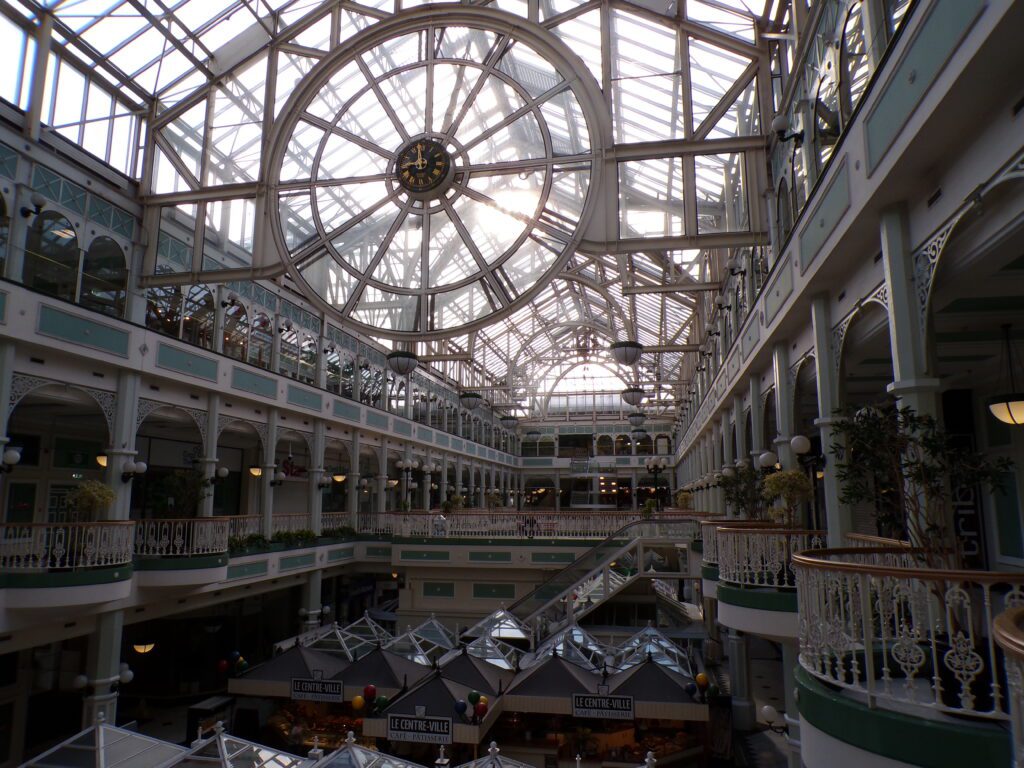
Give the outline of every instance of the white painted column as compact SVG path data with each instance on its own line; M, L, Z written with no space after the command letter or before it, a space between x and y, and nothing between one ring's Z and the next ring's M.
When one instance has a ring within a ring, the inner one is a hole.
M727 637L733 723L734 728L745 731L753 729L757 719L757 715L751 689L748 650L748 639L744 633L730 629Z
M788 768L802 768L802 763L800 755L800 719L796 697L795 671L798 664L798 643L794 640L781 643L782 650L783 682L785 701L785 721L788 727L787 740L788 748Z
M350 526L358 530L358 518L359 502L361 490L360 485L361 476L360 471L360 435L357 430L353 430L351 443L350 470L346 479L346 509Z
M774 441L774 452L778 455L780 463L785 470L795 468L796 462L790 444L793 420L793 388L790 381L788 348L786 341L773 345L773 372L774 380L777 435L771 436L765 435L766 441Z
M323 491L319 486L326 473L324 468L325 440L325 423L320 419L315 419L313 425L313 432L311 466L308 475L307 512L309 517L311 530L318 534L322 532Z
M733 400L733 408L732 410L736 433L736 454L734 457L734 462L746 457L747 429L743 406L743 397L739 394L735 394Z
M756 373L752 373L749 378L751 426L751 456L754 468L758 468L757 458L764 450L765 442L769 437L763 435L763 415L760 378Z
M117 496L108 512L107 520L130 520L130 509L132 481L125 482L122 478L125 462L135 461L136 453L135 445L140 375L134 371L123 370L118 372L116 399L114 406L113 433L110 437L110 446L107 450L108 464L105 474L105 481Z
M220 409L220 395L215 392L209 392L207 397L206 432L204 443L204 455L201 461L203 478L209 483L204 488L204 494L200 501L198 513L200 517L209 517L213 515L215 486L212 481L216 479L216 474L218 466L218 425Z
M262 473L259 479L260 491L260 513L262 517L263 535L269 539L273 534L273 525L272 521L274 490L272 483L277 469L276 462L276 452L278 415L276 409L270 408L267 413L266 437L263 447L263 462Z
M303 613L303 632L317 628L320 624L322 608L322 577L323 573L321 569L315 569L310 572L302 585L301 604L300 613Z
M83 728L96 724L101 721L111 725L115 724L120 670L123 621L123 611L117 610L98 614L95 621L95 628L89 639L85 674L89 681L83 705Z

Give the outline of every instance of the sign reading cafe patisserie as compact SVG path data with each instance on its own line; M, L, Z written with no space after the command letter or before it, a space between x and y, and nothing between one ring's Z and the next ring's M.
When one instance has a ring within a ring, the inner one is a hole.
M448 718L394 714L389 714L387 722L387 738L391 741L396 741L438 744L452 744L452 719Z
M577 694L573 694L573 716L585 718L618 719L634 719L634 700L632 696L591 694Z

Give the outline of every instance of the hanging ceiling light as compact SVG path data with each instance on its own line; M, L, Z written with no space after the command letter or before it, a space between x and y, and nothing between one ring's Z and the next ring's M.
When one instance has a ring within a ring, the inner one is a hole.
M608 348L614 361L620 364L631 366L636 365L639 361L644 349L642 345L635 341L631 340L613 342Z
M528 441L535 441L539 439L541 435L541 433L535 429L531 429L526 432L526 437Z
M636 428L631 431L632 440L637 441L644 439L648 434L645 429L640 428Z
M418 357L415 353L405 350L395 350L387 355L387 364L389 369L399 376L406 376L412 373L417 367L419 363Z
M636 407L640 405L645 396L644 390L638 387L630 387L622 390L621 395L622 399L629 405Z
M1024 393L1017 391L1013 365L1012 351L1010 339L1010 325L1005 323L1002 327L1009 375L1009 393L995 396L989 399L987 404L990 411L995 418L1004 423L1017 426L1024 425Z
M482 403L482 397L479 393L466 391L468 392L462 392L459 396L459 400L462 407L468 410L474 410Z
M631 426L637 428L642 426L646 419L646 414L641 411L636 411L629 414L628 419Z
M500 420L501 425L507 429L512 429L518 425L518 418L513 415L509 414L501 417Z

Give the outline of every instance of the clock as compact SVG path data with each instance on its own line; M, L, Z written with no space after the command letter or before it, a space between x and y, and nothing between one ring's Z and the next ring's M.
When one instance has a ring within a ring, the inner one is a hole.
M453 175L453 164L451 155L440 142L426 138L419 138L409 143L399 151L395 163L395 172L399 185L414 196L419 196L429 193L439 194L451 179Z

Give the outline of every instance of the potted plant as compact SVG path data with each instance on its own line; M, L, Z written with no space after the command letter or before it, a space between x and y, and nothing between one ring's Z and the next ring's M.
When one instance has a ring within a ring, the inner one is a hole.
M678 490L674 496L674 503L676 507L682 510L688 511L693 509L693 494L684 490Z
M233 537L229 538L229 550L230 554L235 556L258 552L262 552L268 550L269 542L262 534L250 534L245 536Z
M488 510L492 510L496 507L500 506L502 502L502 497L500 493L490 492L485 495L485 503Z
M796 527L798 509L799 505L813 499L814 489L806 473L795 469L771 473L762 480L762 495L765 501L771 504L778 500L782 501L782 506L774 522L779 522L790 528Z
M116 499L116 492L105 484L95 480L87 480L80 483L69 493L67 498L68 504L88 519L97 520L101 514L105 513Z
M754 520L762 520L765 516L764 498L762 492L763 473L744 462L727 473L724 469L720 483L726 505L734 511L739 517Z
M656 510L656 501L653 499L647 499L641 509L641 519L650 519L654 514Z

